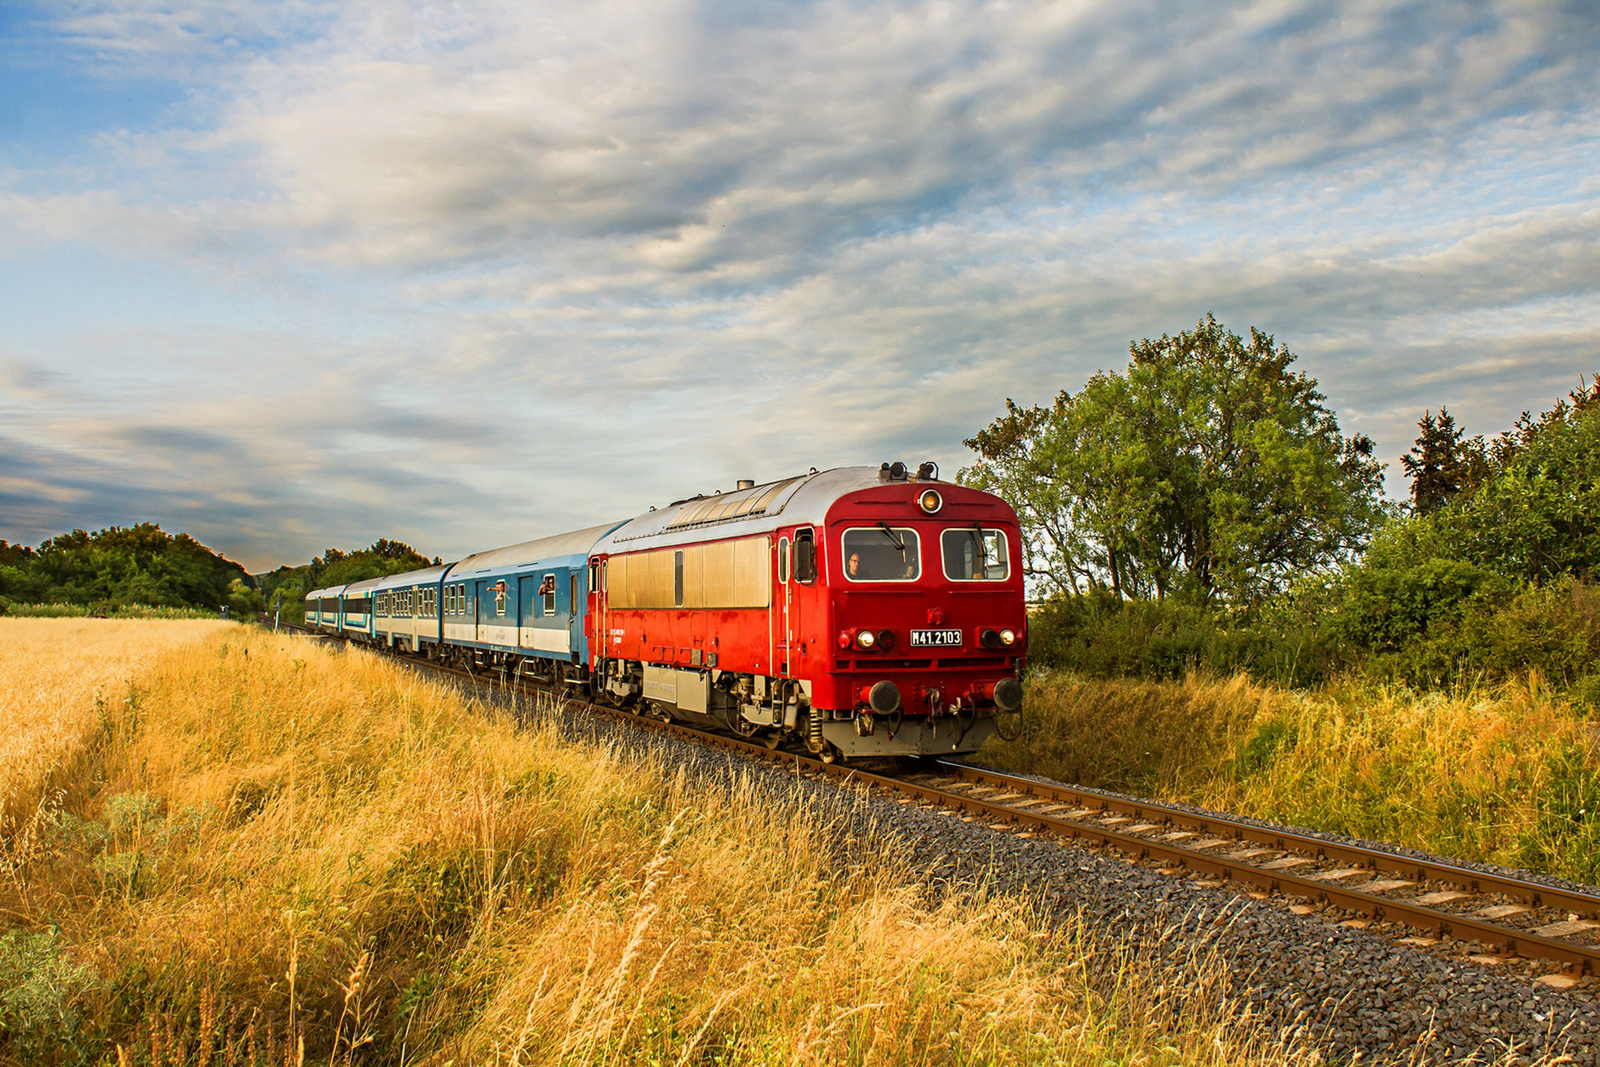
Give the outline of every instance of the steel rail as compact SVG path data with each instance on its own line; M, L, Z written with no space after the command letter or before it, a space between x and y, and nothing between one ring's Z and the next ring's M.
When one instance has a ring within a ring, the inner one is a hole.
M935 762L939 771L973 783L1023 791L1046 800L1074 802L1083 808L1096 808L1199 833L1234 836L1238 841L1283 851L1295 851L1321 859L1349 862L1421 881L1427 879L1448 882L1474 893L1498 893L1540 906L1565 909L1588 918L1600 916L1600 895L1588 894L1505 875L1471 869L1440 860L1398 855L1387 850L1328 840L1312 834L1261 826L1212 815L1203 815L1162 803L1111 796L1098 792L940 760Z
M881 774L759 744L566 696L562 697L604 717L766 762L786 765L1000 821L1036 827L1060 836L1107 846L1138 859L1154 859L1192 871L1356 912L1376 921L1398 921L1410 927L1499 947L1503 952L1570 964L1582 972L1600 974L1600 947L1577 944L1395 898L1390 898L1162 841L990 800L913 779L936 773L925 770L903 777ZM1131 800L941 760L932 764L939 772L969 783L1008 789L1047 801L1066 802L1217 836L1230 835L1240 842L1283 851L1296 851L1388 872L1448 882L1474 893L1510 895L1538 906L1566 908L1582 915L1600 915L1600 897L1500 875L1283 830L1271 829L1214 815L1204 816L1155 802ZM433 661L407 657L401 661L482 684L550 693L554 687L528 679L495 679ZM305 628L304 633L344 640L344 635Z

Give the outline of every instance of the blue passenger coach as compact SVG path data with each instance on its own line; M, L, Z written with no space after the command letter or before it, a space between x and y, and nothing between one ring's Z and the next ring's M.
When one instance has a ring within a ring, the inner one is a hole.
M370 635L373 616L373 602L372 597L375 580L368 580L345 585L340 596L342 606L338 627L342 632Z
M531 657L550 665L588 663L588 650L584 624L588 593L587 570L590 549L621 523L612 523L474 554L446 569L440 593L444 642L467 652L475 663L499 663Z
M305 601L305 619L308 626L323 630L339 630L341 621L341 596L346 586L340 585L313 590L307 594Z
M455 564L446 564L374 579L375 609L373 636L380 645L412 652L427 652L441 640L442 581Z

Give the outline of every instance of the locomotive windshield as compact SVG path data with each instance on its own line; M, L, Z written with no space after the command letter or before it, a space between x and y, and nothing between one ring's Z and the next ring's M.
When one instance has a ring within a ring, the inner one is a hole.
M973 527L946 529L940 537L945 577L954 581L971 581L978 580L1001 581L1010 576L1006 537L1002 530Z
M876 527L855 528L845 531L842 542L845 577L851 581L911 581L920 576L919 539L916 531L908 528L893 528L881 523Z

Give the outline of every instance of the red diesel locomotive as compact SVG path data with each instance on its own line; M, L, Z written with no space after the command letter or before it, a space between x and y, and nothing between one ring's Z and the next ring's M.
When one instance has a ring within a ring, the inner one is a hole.
M991 494L940 481L933 463L913 473L899 463L831 470L685 501L635 518L602 537L589 553L586 633L593 689L627 706L764 738L773 747L792 735L825 759L974 752L996 729L996 712L1020 710L1026 630L1018 519L1008 504Z

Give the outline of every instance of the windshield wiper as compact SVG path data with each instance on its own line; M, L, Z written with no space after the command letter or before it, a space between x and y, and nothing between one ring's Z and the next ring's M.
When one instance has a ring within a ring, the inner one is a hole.
M977 537L977 547L980 563L979 577L986 578L988 568L986 547L984 541L984 532L980 521L975 520L973 524Z
M906 547L904 542L885 521L879 520L877 525L882 528L890 542L894 547L904 555Z

